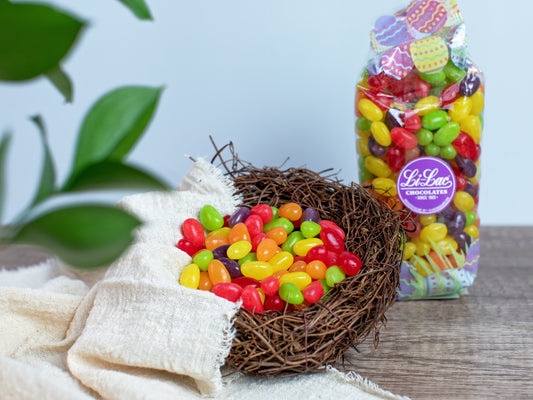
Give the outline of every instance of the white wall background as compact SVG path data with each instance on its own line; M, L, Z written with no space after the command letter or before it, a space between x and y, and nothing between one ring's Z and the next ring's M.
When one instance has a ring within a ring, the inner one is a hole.
M38 112L44 117L60 180L64 181L71 164L77 130L85 113L94 101L112 88L126 84L163 85L167 86L154 119L147 132L130 157L131 161L149 168L176 185L191 166L191 161L183 155L211 157L215 152L208 138L211 134L219 146L232 140L241 158L260 166L277 166L290 156L288 166L306 166L317 171L333 167L344 181L357 181L353 106L355 85L370 51L368 34L376 18L407 5L409 1L297 0L274 0L267 2L244 0L147 1L155 18L153 22L141 22L116 0L61 0L54 3L88 20L91 24L63 66L75 83L75 103L66 105L48 81L40 79L24 84L0 84L0 129L11 128L14 135L9 161L6 213L8 221L32 198L43 158L37 132L28 117ZM482 176L479 211L484 225L533 224L532 198L533 194L532 161L533 133L529 126L532 119L531 48L531 19L533 3L521 0L495 1L458 0L466 22L471 54L475 62L485 71L487 91L482 159Z

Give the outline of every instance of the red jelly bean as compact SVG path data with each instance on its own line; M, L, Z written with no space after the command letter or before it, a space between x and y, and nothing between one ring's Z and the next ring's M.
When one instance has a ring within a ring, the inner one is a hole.
M224 222L223 227L229 227L229 219L232 217L229 215L225 215L223 218Z
M250 285L245 287L242 292L241 296L242 302L242 307L251 312L258 313L262 313L264 310L263 304L262 304L260 295L255 287Z
M329 250L328 249L325 263L328 268L334 265L338 265L339 263L339 254L331 250Z
M367 82L370 87L375 89L382 90L386 89L389 85L388 80L385 75L384 73L381 73L377 75L371 75L367 77Z
M455 175L456 179L456 191L462 191L466 188L467 184L467 180L466 178L457 167L452 167L452 169Z
M421 120L419 116L414 110L409 109L405 111L404 118L404 128L408 130L408 131L415 132L421 129L422 125Z
M418 140L416 136L412 133L407 130L407 129L399 127L391 129L391 137L394 142L399 146L404 149L411 149L415 148L418 144Z
M322 229L320 233L320 238L323 242L327 249L338 253L344 250L344 241L336 231L328 229Z
M390 169L394 172L399 172L403 166L405 162L405 153L403 149L397 145L391 145L387 150L386 155L387 163Z
M324 289L321 282L319 281L314 281L305 287L302 292L304 299L310 303L314 303L320 300L322 297L324 293Z
M243 277L234 278L231 282L238 285L242 288L249 286L260 287L260 282L255 279L248 277Z
M343 229L338 226L335 222L328 220L322 220L318 222L322 229L333 229L342 237L343 241L345 237L345 233Z
M254 215L258 215L262 220L265 225L267 223L272 219L273 215L273 211L271 207L269 205L265 204L258 204L251 209L251 214Z
M269 296L265 299L264 308L265 311L277 311L281 312L285 309L286 303L277 295L273 296Z
M473 159L477 156L477 150L475 141L473 140L471 136L464 132L460 132L459 136L452 142L452 144L457 152L461 156Z
M279 281L276 277L272 276L271 276L261 281L260 288L261 286L261 288L267 296L272 296L276 295L279 289L280 285Z
M192 242L198 248L202 246L204 242L205 237L203 228L200 222L193 218L188 218L183 222L182 227L182 232L184 237Z
M258 234L263 232L263 221L261 217L257 215L250 215L245 221L244 223L248 229L249 234L253 238Z
M419 221L415 220L413 221L405 221L403 225L406 231L406 235L411 238L417 237L420 235L421 229L421 225Z
M355 254L347 251L343 251L340 256L340 266L344 273L349 276L353 276L357 274L360 270L362 265L362 260Z
M450 105L458 98L460 90L459 84L457 83L453 83L449 85L441 92L440 99L441 107L444 108L449 108Z
M218 283L212 287L211 292L218 296L226 299L233 302L237 302L241 297L243 291L242 287L234 283L228 282L222 282Z
M256 252L259 245L263 240L268 238L268 236L264 233L260 233L252 237L251 244L252 242L252 252Z
M324 264L326 264L327 256L327 249L325 245L319 245L311 248L308 252L305 257L305 262L308 263L312 261L317 260L324 262Z
M183 251L192 257L200 248L194 244L191 240L184 238L179 240L176 246L179 249Z
M476 156L473 158L471 159L475 162L477 162L481 154L481 147L478 143L476 146Z
M372 101L375 104L383 111L385 111L389 109L391 105L392 101L392 96L382 92L378 90L373 90L371 89L366 91L366 95L368 99Z
M431 84L421 79L417 79L415 82L414 87L414 91L416 96L420 99L427 97L428 97L431 89Z

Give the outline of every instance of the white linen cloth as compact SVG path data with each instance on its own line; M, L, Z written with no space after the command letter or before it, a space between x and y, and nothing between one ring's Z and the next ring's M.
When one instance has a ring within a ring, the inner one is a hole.
M109 267L91 271L78 271L53 258L41 264L12 271L0 271L0 398L4 399L198 399L206 397L225 399L282 399L297 398L406 399L385 391L354 373L342 373L330 367L319 373L279 379L260 378L237 374L224 378L221 372L235 333L232 324L238 305L202 291L193 290L180 286L178 281L181 270L191 261L190 257L174 246L181 236L180 227L185 218L196 216L203 204L211 204L224 214L232 214L238 201L233 195L233 183L224 177L221 171L204 160L198 159L175 191L163 193L146 193L125 197L117 206L134 214L145 223L137 230L135 242L128 251Z

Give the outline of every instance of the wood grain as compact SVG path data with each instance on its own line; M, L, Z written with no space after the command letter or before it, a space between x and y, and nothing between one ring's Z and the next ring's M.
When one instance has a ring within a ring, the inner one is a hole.
M351 350L346 354L346 367L353 369L385 389L415 399L533 399L533 293L531 289L533 269L533 227L481 227L482 244L480 269L470 295L454 300L442 300L398 302L387 312L388 324L381 332L380 345L374 352L370 343L364 343L357 351ZM13 248L0 250L0 266L11 268L21 265L30 265L45 259L47 254L26 248Z

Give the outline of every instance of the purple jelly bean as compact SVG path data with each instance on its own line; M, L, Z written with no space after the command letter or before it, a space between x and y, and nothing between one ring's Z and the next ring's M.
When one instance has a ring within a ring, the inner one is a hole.
M240 265L234 260L230 259L226 257L222 257L218 259L223 263L226 268L232 279L243 276L240 269Z
M368 148L371 154L376 157L380 158L385 155L386 151L387 151L387 147L382 146L377 142L373 136L368 137Z
M468 180L465 189L463 190L472 196L472 198L476 198L478 194L478 189L474 183Z
M302 222L307 221L311 221L317 223L318 223L320 219L317 210L311 207L307 207L303 212L302 217Z
M239 223L244 223L244 222L251 214L251 210L247 207L243 206L238 209L230 218L228 222L229 227L233 227Z
M464 213L458 210L453 213L453 217L449 221L447 225L448 229L448 233L453 236L463 231L466 225L466 217Z
M460 84L460 93L464 96L469 97L473 95L479 88L481 81L478 75L469 74L464 78L463 79Z
M402 112L398 109L394 108L390 108L386 113L384 118L384 122L390 131L391 129L398 127L403 127L402 119L401 118Z
M473 178L476 174L477 172L477 168L474 161L472 159L463 157L459 155L457 155L455 159L457 165L459 169L463 174L464 175L469 178Z
M227 250L230 246L229 244L227 245L223 245L216 248L212 251L213 255L215 259L219 259L222 258L227 257Z
M470 246L471 242L471 238L468 234L463 231L464 232L460 232L453 236L458 244L459 249L466 251L467 247Z

